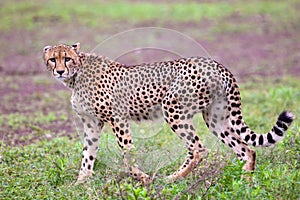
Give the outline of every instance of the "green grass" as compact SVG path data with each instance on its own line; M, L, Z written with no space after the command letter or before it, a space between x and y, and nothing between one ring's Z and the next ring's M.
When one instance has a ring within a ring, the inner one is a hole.
M68 1L63 4L59 0L49 1L34 1L7 1L0 3L0 30L9 30L17 27L23 29L32 29L41 27L46 24L61 23L69 22L74 20L90 26L103 26L114 21L125 21L135 23L143 21L159 20L162 23L168 22L168 23L191 22L199 22L203 19L218 20L233 15L244 17L256 15L260 16L265 15L278 24L278 20L291 23L299 21L297 7L293 5L298 1L251 1L239 3L203 3L199 4L194 2L178 3L164 3L132 2L116 1L108 3L95 1L87 1L83 3L80 1ZM225 20L221 22L227 22Z
M65 138L57 138L50 141L42 141L23 147L11 147L1 144L0 155L0 199L144 199L201 199L300 199L300 162L299 158L300 146L300 127L299 123L300 111L300 102L299 79L286 78L282 80L272 80L257 82L248 82L241 85L241 91L243 106L243 115L250 128L258 132L267 132L272 126L276 120L277 116L282 110L289 109L296 115L296 119L283 141L274 147L257 149L257 168L254 174L244 174L241 168L243 163L239 162L230 150L218 142L206 143L211 152L194 173L190 174L185 180L167 185L163 177L178 168L184 156L177 152L182 152L182 146L179 140L164 127L157 135L146 140L136 136L135 141L138 151L143 154L139 158L145 161L143 166L149 171L158 173L156 180L150 187L146 188L122 173L119 150L115 145L115 138L105 129L101 139L100 148L95 166L95 176L85 184L74 185L80 164L82 144L80 139L72 140ZM213 138L200 121L198 125L202 138ZM166 156L160 152L168 152L164 147L170 147L170 153L176 157L164 163ZM48 116L44 119L40 119L45 123L52 118ZM244 176L252 177L252 181L247 180ZM150 151L150 155L145 150ZM157 165L163 163L161 167ZM221 169L217 169L220 164ZM21 119L18 123L22 123ZM164 160L160 160L161 156Z
M20 129L24 128L24 126L32 126L40 124L49 123L57 120L61 120L66 121L66 116L62 115L63 116L59 116L52 112L45 114L44 114L40 112L37 112L32 114L28 117L28 115L20 113L14 113L2 115L0 117L0 126L3 126L4 124L8 126L13 130Z

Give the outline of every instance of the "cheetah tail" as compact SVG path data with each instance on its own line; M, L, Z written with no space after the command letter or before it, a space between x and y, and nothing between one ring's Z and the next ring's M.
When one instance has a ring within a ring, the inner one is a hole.
M241 128L241 138L249 144L255 146L270 146L278 142L284 137L285 133L292 122L295 118L295 117L292 112L287 111L283 111L279 116L276 123L271 130L266 134L257 134L252 131L245 124L245 126Z

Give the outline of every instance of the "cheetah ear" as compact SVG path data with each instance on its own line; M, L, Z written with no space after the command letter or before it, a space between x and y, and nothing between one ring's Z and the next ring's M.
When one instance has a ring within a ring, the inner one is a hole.
M75 50L76 53L79 53L80 45L80 44L78 41L77 43L72 45L72 49Z
M46 53L48 50L52 48L52 46L45 46L43 49L43 53Z

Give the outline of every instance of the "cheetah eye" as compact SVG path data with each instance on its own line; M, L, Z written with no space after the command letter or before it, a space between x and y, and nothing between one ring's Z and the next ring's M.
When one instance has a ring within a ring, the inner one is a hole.
M48 59L52 62L56 62L56 60L57 59L53 58Z
M72 59L70 57L65 57L65 62L68 62Z

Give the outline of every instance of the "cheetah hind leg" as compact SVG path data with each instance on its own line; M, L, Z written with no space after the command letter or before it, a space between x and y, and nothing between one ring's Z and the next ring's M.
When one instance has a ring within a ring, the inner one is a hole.
M141 181L144 186L148 186L152 181L152 179L149 175L144 172L137 166L131 163L129 160L132 160L129 158L132 158L132 149L128 150L124 150L122 154L123 161L125 165L127 172L130 176L139 181Z
M211 105L208 109L203 111L203 118L207 126L210 130L221 142L225 144L231 149L235 152L239 159L246 162L243 168L246 172L252 172L255 168L255 163L256 155L255 151L250 148L241 138L235 127L231 125L230 118L226 117L230 115L230 113L227 109L227 103L226 99L219 98L216 102Z
M180 124L176 124L176 122L170 122L171 129L179 136L179 138L183 140L188 149L188 153L187 157L185 161L177 171L170 175L166 178L168 183L174 182L179 179L183 179L185 177L195 168L196 168L203 158L203 155L207 153L207 150L200 141L199 138L194 129L191 120L187 120L189 121L180 121Z

